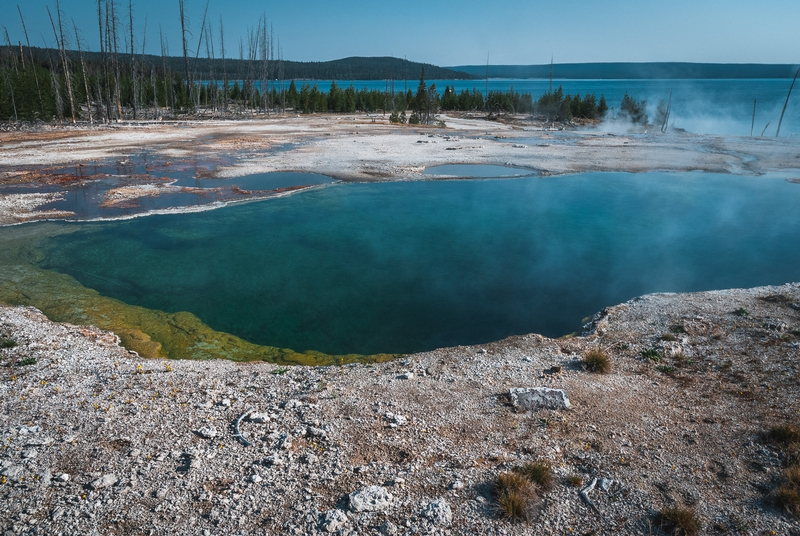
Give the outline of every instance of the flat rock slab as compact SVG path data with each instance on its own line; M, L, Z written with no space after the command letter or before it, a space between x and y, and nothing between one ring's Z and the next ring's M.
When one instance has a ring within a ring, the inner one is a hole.
M377 486L368 486L360 490L354 492L349 495L350 510L353 512L369 512L382 511L390 505L393 498L388 492L385 487Z
M561 389L556 389L539 387L533 388L513 388L509 389L509 395L511 403L515 408L525 410L556 409L570 409L571 405L565 391Z

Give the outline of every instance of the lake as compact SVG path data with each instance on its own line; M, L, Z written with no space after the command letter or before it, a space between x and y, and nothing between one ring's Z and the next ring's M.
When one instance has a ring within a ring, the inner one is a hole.
M161 215L113 222L29 224L23 227L30 233L49 233L30 257L40 268L70 275L84 286L126 303L168 312L189 311L213 328L259 344L336 354L408 353L447 346L489 342L512 335L538 332L552 337L580 331L585 318L606 307L649 292L674 292L744 287L800 281L800 185L786 182L787 175L748 177L695 173L586 173L568 176L329 185L297 195L194 214Z

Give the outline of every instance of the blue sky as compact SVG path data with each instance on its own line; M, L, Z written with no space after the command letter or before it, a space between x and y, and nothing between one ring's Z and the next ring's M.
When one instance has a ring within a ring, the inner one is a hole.
M218 52L220 17L224 24L227 56L239 57L239 38L246 39L247 31L256 27L260 15L265 14L279 40L285 60L323 61L351 56L392 56L441 65L485 64L488 55L491 64L547 64L552 54L556 63L636 61L675 61L740 63L800 63L800 31L795 27L800 19L800 0L647 0L547 0L479 0L404 0L392 2L357 0L315 0L272 2L244 0L209 0L208 20L212 22ZM164 31L172 55L181 55L178 0L133 0L134 24L137 46L141 46L144 23L147 16L147 50L159 55L159 24ZM16 4L22 9L33 46L54 43L46 7L55 13L55 0L1 0L0 22L8 31L12 44L24 40ZM98 50L97 0L61 0L61 8L70 24L73 18L80 29L85 46ZM185 0L192 34L189 46L196 45L206 0ZM117 0L117 6L127 27L128 0Z

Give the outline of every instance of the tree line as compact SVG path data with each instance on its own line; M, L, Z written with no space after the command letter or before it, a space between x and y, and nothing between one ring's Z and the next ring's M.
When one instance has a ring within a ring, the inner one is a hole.
M550 121L568 121L574 118L599 119L609 111L604 96L564 94L561 87L534 99L532 95L513 90L481 92L475 88L457 93L453 84L441 90L426 81L426 67L438 77L445 75L440 68L389 58L350 58L316 65L320 70L310 69L306 74L350 73L366 79L369 73L391 74L384 91L334 83L326 90L309 81L297 82L287 75L288 65L266 15L238 43L238 60L231 58L227 49L223 21L214 26L204 13L199 28L189 29L183 0L179 0L181 31L181 57L170 56L165 36L160 35L161 56L145 55L146 26L139 41L136 37L133 1L122 7L119 0L96 0L100 52L84 51L82 34L75 24L68 24L58 0L53 11L48 8L55 47L37 48L31 46L22 12L18 9L26 41L13 46L6 31L6 46L0 48L0 120L111 122L125 120L156 119L184 116L229 116L239 114L268 114L290 110L302 113L388 113L392 122L418 124L434 123L439 111L481 111L493 114L528 114ZM422 70L417 90L394 91L395 73L415 66ZM626 96L619 110L634 122L641 122L644 104ZM191 45L188 35L198 35L197 42ZM632 113L641 104L641 113Z

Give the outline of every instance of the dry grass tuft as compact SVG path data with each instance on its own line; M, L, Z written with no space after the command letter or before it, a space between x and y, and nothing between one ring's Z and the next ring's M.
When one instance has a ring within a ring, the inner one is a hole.
M790 513L796 516L800 515L800 490L796 484L789 483L781 486L775 491L774 497L776 505Z
M794 465L786 469L784 473L784 483L774 491L774 500L776 505L795 516L800 516L800 466Z
M533 517L539 498L534 484L524 476L515 472L505 472L497 476L494 483L495 487L495 498L499 514L503 517L524 521L530 521Z
M690 536L698 534L702 527L699 519L694 509L677 506L675 507L666 508L660 512L658 516L660 525L675 535Z
M774 426L767 432L767 438L774 443L784 446L792 445L800 442L800 426L789 424Z
M611 370L611 362L609 357L605 352L605 351L599 348L591 350L585 354L582 363L585 370L592 372L603 374L609 373Z
M581 487L583 483L583 479L580 475L574 474L573 474L567 477L567 483L572 487Z
M546 490L552 487L554 479L551 465L549 463L541 461L537 461L533 462L530 462L514 469L515 472L523 476L542 489Z

